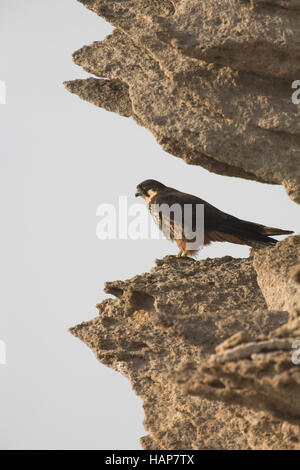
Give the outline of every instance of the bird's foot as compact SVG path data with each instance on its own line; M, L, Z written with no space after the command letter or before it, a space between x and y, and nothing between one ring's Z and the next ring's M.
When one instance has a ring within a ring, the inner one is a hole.
M178 254L176 255L168 255L168 257L173 258L184 258L189 257L188 252L186 251L180 250Z

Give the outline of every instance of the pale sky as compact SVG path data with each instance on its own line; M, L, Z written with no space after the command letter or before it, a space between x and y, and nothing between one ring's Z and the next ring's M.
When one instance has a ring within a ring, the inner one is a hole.
M81 100L64 89L62 81L89 76L72 63L71 53L82 46L103 38L112 30L108 24L74 0L28 0L24 2L10 0L0 5L0 79L6 83L6 104L0 104L1 157L0 161L1 259L1 297L0 340L6 343L7 365L0 365L1 400L0 405L0 449L140 449L138 439L146 433L142 425L143 413L141 400L132 392L129 382L118 373L98 363L89 348L68 333L68 328L97 316L95 305L107 296L103 292L103 282L127 278L150 269L156 259L177 251L177 247L166 240L121 240L99 241L96 236L96 210L100 203L117 203L119 195L128 196L130 203L136 203L134 196L136 185L144 179L152 178L205 199L220 209L239 217L272 226L300 231L299 207L288 198L282 188L213 174L199 167L192 167L164 152L149 132L131 120L103 110ZM229 244L215 244L201 252L201 258L221 256L248 256L248 248Z

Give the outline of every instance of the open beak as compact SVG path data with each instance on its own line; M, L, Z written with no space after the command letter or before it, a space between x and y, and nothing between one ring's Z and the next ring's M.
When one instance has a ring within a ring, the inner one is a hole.
M140 191L137 187L137 192L135 193L135 197L138 197L142 195L141 189Z

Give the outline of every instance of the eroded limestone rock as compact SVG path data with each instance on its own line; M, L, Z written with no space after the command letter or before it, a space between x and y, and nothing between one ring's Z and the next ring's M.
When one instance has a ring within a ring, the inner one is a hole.
M106 283L105 291L115 296L98 305L99 317L70 329L72 333L87 344L101 362L120 372L130 380L134 390L144 401L145 427L149 434L141 439L144 449L300 449L300 366L292 361L293 346L300 337L300 268L299 237L290 237L274 247L252 252L254 258L244 259L223 258L200 261L169 258L158 260L152 271L128 280ZM123 0L79 0L88 8L109 21L117 29L104 40L82 48L73 54L74 62L98 78L64 82L69 91L96 105L128 117L150 130L165 150L193 165L200 165L218 174L241 177L271 184L282 184L291 198L300 204L300 106L292 103L292 81L300 79L300 8L298 0Z
M115 296L98 304L99 316L93 320L72 328L71 332L89 346L100 361L125 375L131 382L133 389L143 400L145 415L144 425L149 434L141 439L144 449L300 449L300 366L292 362L293 342L300 338L300 317L292 318L287 311L276 309L269 310L258 284L252 258L247 259L221 258L200 261L168 257L156 261L156 267L127 281L114 281L106 284L105 291ZM273 248L273 258L287 260L291 247L298 245L299 237L290 237ZM254 257L266 258L265 250L258 250ZM266 276L262 282L270 283Z
M280 310L285 310L293 313L298 311L300 316L300 285L297 281L298 277L298 261L300 254L300 236L289 237L276 245L272 250L268 249L258 251L254 255L254 266L258 276L258 283L264 296L269 309Z
M282 0L265 1L219 0L200 1L194 0L130 0L121 2L112 0L79 0L87 7L112 23L117 29L103 41L86 46L74 53L74 62L101 78L85 85L84 80L66 83L66 88L90 102L126 116L132 116L137 122L150 130L166 151L184 159L187 163L201 165L211 171L228 176L237 176L273 184L283 184L292 199L300 204L300 106L292 103L292 82L300 78L300 35L299 31L300 11L298 3ZM111 86L102 84L103 77L113 82Z

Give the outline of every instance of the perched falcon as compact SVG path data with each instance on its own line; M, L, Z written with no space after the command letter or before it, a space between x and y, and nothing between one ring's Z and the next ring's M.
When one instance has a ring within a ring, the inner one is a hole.
M229 242L237 244L246 245L256 248L275 245L278 241L270 237L270 235L280 235L291 234L294 232L270 227L242 220L221 211L205 201L197 197L166 186L158 181L152 180L145 180L137 186L136 197L141 196L146 202L150 212L162 232L171 240L175 240L180 250L176 257L192 255L196 253L203 245L207 245L213 242ZM199 207L202 208L203 218L197 216L202 213L197 211ZM202 238L196 236L197 230L203 234ZM181 209L177 212L169 209L175 207ZM189 208L187 217L184 216L184 212ZM200 224L196 223L200 220Z

